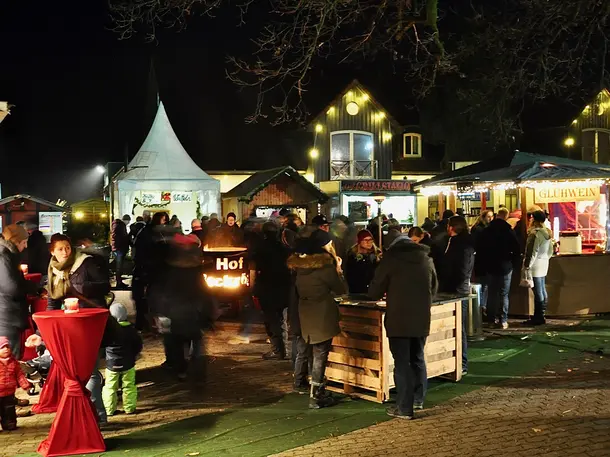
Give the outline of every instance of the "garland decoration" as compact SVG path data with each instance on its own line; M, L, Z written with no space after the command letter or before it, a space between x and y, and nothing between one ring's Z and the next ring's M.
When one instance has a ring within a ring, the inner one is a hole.
M136 197L135 196L134 203L135 205L140 206L146 208L163 208L168 206L171 202L172 201L168 201L157 204L146 204L142 202Z
M197 199L196 204L196 217L200 220L202 219L203 215L201 211L201 203L199 199Z

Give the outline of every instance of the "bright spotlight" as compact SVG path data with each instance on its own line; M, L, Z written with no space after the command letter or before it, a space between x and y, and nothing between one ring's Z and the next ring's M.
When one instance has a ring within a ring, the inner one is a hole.
M105 173L105 167L104 167L101 165L97 165L95 168L96 172L100 173L101 174Z

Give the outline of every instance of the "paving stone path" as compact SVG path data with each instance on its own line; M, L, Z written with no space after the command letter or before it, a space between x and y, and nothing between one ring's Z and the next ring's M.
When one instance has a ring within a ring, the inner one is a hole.
M393 456L426 457L493 457L501 455L515 457L563 457L567 456L594 457L610 456L610 358L591 354L557 364L530 376L514 379L475 391L421 413L412 421L396 419L340 436L331 438L279 454L275 457L347 456L354 457Z

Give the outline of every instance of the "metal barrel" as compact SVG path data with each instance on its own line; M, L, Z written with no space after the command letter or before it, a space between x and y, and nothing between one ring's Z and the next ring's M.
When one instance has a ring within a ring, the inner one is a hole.
M467 315L462 318L466 319L467 329L467 337L474 340L481 339L483 334L482 323L482 316L480 306L481 301L482 285L480 284L471 284L471 294L475 295L468 300L468 311Z

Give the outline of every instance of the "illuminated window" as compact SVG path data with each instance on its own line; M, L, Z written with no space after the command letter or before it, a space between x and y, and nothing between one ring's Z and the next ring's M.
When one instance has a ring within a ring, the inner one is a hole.
M374 147L373 134L368 132L356 131L340 131L331 133L331 153L330 157L331 175L331 179L356 178L369 178L374 177Z
M415 133L407 133L403 135L403 157L408 158L416 158L421 157L422 153L422 146L421 141L422 137L421 134Z

